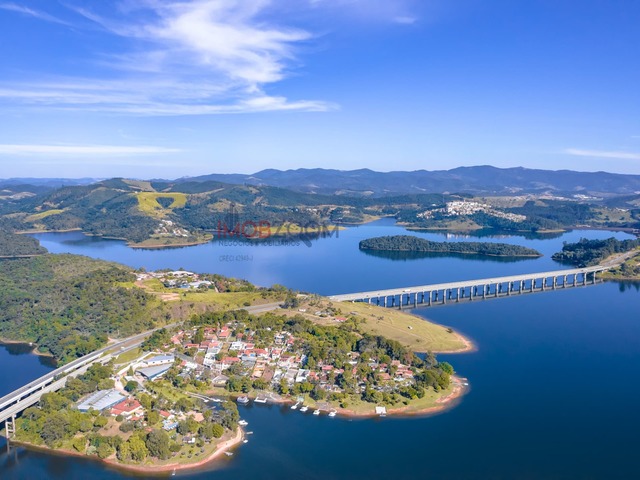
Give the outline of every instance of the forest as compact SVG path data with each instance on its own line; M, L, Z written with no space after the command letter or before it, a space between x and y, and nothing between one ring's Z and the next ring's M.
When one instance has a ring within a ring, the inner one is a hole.
M552 259L582 267L586 266L597 265L599 262L613 254L626 252L634 249L640 247L640 239L630 240L618 240L612 237L604 240L590 240L583 238L574 243L564 243L562 251L553 254Z
M5 257L16 257L38 255L47 253L47 250L39 244L37 240L31 237L0 230L0 258Z
M533 249L517 245L500 243L482 242L435 242L414 236L404 235L398 235L396 236L386 236L373 238L362 240L359 244L360 250L395 251L422 252L468 254L493 256L528 257L534 257L541 256L540 252Z
M130 286L135 278L126 267L117 264L74 255L56 255L47 254L38 257L0 260L0 338L13 341L32 342L38 345L41 352L50 354L60 362L65 363L103 346L109 336L124 337L153 328L156 324L168 321L170 317L168 309L163 303L141 289Z

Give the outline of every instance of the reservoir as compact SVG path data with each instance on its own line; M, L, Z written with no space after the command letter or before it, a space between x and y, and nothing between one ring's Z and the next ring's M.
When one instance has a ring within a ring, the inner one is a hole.
M317 417L277 406L252 405L240 408L241 416L250 423L245 429L254 433L234 454L203 470L179 475L190 478L244 479L415 478L442 479L473 478L635 478L640 468L640 412L637 405L640 398L640 285L629 283L605 283L592 286L453 305L440 308L418 308L414 313L457 329L474 341L479 349L473 353L438 356L452 363L459 375L469 378L470 390L453 409L431 417L363 420ZM167 250L133 250L118 241L96 239L73 233L36 235L45 247L55 253L70 252L151 269L167 268L216 273L247 279L262 286L278 283L304 291L331 294L559 269L563 267L549 258L566 241L613 236L609 231L575 231L551 238L454 238L458 240L515 243L539 250L544 257L515 261L461 257L385 258L358 251L358 240L375 236L408 233L387 219L360 227L339 231L339 235L293 246L233 246L217 241L200 246ZM2 479L47 478L83 479L132 478L87 459L54 456L18 448L8 453L2 443L0 469ZM44 373L49 367L38 357L0 347L0 396ZM431 233L418 235L439 242L447 237ZM614 234L618 238L632 238L625 234Z

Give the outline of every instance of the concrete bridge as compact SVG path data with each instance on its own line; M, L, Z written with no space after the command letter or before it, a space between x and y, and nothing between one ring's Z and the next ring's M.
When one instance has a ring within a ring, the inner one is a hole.
M400 308L409 307L441 305L458 301L491 298L563 288L574 287L596 282L596 274L608 270L610 266L599 266L526 274L435 284L335 295L328 297L335 301L359 301L383 306Z

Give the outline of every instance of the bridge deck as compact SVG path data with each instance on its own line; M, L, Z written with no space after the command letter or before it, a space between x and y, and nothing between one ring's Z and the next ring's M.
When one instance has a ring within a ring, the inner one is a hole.
M399 288L352 293L329 296L330 299L336 301L349 301L380 297L389 297L397 295L420 292L424 292L462 288L472 286L513 282L552 277L587 274L607 270L608 267L598 266L575 269L571 269L506 276L462 281Z

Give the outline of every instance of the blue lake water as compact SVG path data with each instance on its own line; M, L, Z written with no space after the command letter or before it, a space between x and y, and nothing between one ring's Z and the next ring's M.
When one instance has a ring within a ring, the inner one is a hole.
M244 479L421 478L438 479L637 478L640 470L640 410L640 293L637 284L606 283L593 286L418 310L414 313L451 326L470 337L479 347L475 353L442 356L472 383L469 392L453 410L426 418L355 420L311 416L274 406L242 408L242 416L249 422L250 440L212 468L183 475L190 478ZM339 237L315 240L311 247L226 247L216 243L176 250L139 251L126 248L121 242L88 239L78 234L46 234L37 236L50 251L79 253L150 269L183 267L190 270L221 273L245 278L262 285L275 283L326 294L516 273L551 270L561 267L549 258L565 241L612 236L606 231L574 231L556 238L531 240L515 237L490 240L522 244L540 250L545 257L515 262L484 261L476 259L434 258L400 261L366 255L357 249L358 240L372 236L400 233L404 230L385 221L340 232ZM0 478L125 479L127 475L88 460L55 456L18 449L0 455ZM0 348L0 364L4 367L0 395L43 373L46 367L33 355L12 356ZM252 255L253 261L221 261L220 255ZM420 234L428 239L445 239L437 234Z

